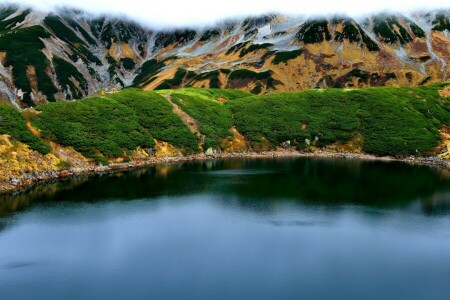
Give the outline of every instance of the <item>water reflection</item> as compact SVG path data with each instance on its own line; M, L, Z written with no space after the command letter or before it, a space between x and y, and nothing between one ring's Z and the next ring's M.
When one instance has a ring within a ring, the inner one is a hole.
M408 206L415 202L420 203L421 212L428 215L450 214L450 176L447 170L423 166L413 166L395 162L380 162L332 159L295 158L297 159L235 159L155 165L151 167L130 172L117 173L92 177L83 176L64 181L42 184L23 192L0 196L0 217L25 209L36 203L51 203L64 201L81 202L94 202L112 200L154 199L163 196L192 195L202 193L211 193L223 199L225 205L230 205L247 210L270 211L275 203L286 202L313 205L323 205L334 207L344 204L355 204L383 208L396 208Z

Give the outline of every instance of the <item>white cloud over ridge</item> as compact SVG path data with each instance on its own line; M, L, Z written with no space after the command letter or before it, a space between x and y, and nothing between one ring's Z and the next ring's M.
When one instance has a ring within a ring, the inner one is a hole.
M164 1L146 0L16 0L11 2L32 6L40 10L47 11L59 6L78 8L91 13L108 14L120 14L151 27L169 27L200 26L209 25L225 19L258 15L269 13L278 13L290 15L312 15L345 14L354 17L377 12L388 11L405 13L415 11L427 11L444 8L450 8L450 2L446 0L374 0L370 1L364 0L359 1L351 0L318 0L312 1L296 0L229 0L225 1L187 0L168 0Z

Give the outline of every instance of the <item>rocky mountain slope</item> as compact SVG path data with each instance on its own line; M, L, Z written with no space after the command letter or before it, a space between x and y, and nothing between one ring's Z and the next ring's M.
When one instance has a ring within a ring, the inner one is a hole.
M91 16L82 11L62 9L54 13L44 13L21 7L3 6L0 10L0 98L13 104L19 108L62 99L76 99L96 93L102 89L110 89L133 85L147 90L186 87L213 87L241 89L256 94L296 90L320 87L410 86L424 85L447 80L450 68L450 11L425 12L409 15L378 15L357 19L340 16L321 18L308 18L271 15L226 22L211 28L159 31L146 28L127 20L104 16Z

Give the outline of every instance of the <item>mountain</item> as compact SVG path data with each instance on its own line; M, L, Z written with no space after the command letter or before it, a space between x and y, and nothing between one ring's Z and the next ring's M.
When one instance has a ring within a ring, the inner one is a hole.
M45 13L18 6L1 6L0 11L0 98L22 108L63 99L77 99L97 93L100 89L119 89L130 85L148 90L187 87L212 87L240 89L258 94L327 87L406 86L418 86L447 80L450 69L450 11L435 11L404 15L381 14L357 19L341 16L322 18L310 18L269 15L227 22L206 29L151 30L132 21L108 16L93 16L79 10L61 9L52 13Z

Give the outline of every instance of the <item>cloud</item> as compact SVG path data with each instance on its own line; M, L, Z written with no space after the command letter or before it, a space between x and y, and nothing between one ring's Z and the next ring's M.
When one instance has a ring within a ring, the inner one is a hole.
M449 0L384 0L366 1L344 0L339 1L333 0L298 1L288 0L229 0L225 1L187 0L168 0L164 1L146 0L17 0L12 2L28 5L47 12L59 6L64 6L78 8L91 13L121 14L152 27L165 27L200 26L209 25L225 19L276 12L289 15L313 15L336 14L346 14L352 16L356 16L383 11L408 12L441 8L450 8Z

